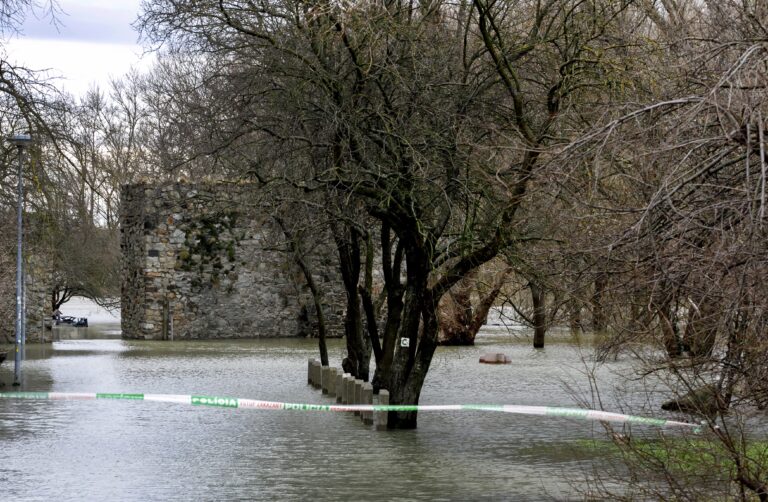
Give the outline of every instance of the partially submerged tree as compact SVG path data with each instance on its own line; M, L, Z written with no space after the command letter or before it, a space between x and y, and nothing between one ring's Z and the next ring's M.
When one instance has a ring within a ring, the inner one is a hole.
M455 284L441 299L438 309L438 315L440 331L439 340L441 345L473 345L476 337L481 328L487 321L489 312L499 296L511 271L508 267L490 262L487 266L479 267L471 271Z
M296 171L282 158L252 159L248 173L265 181L280 179L343 199L342 211L357 207L378 221L386 305L381 344L373 384L390 390L392 404L417 403L438 339L438 301L463 277L517 241L529 184L543 165L540 161L565 109L577 106L580 89L603 85L597 71L606 68L604 57L586 58L588 53L613 51L606 34L614 16L625 7L612 1L589 5L565 0L541 4L524 2L513 9L499 2L360 2L350 5L324 1L230 2L214 3L147 1L141 25L152 41L186 47L200 58L215 53L226 101L233 104L214 132L228 150L256 157L261 152L279 152L306 159ZM336 232L348 293L348 335L363 330L359 312L360 250L364 235L340 213ZM396 412L389 421L392 427L415 427L416 413Z

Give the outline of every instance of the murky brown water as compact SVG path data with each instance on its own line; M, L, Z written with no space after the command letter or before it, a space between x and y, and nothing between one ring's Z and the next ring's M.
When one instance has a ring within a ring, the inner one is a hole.
M570 481L582 478L582 469L600 461L577 454L569 445L601 433L600 425L582 421L476 412L422 412L417 431L375 432L351 416L323 413L215 409L146 402L101 401L89 402L1 400L0 405L0 490L6 500L535 500L579 498ZM90 328L87 339L65 340L46 346L28 346L22 390L74 392L121 392L222 395L281 401L321 403L329 400L306 385L306 360L316 355L316 341L294 339L202 342L140 342L106 338L104 329ZM584 383L578 347L564 341L550 342L544 351L531 350L529 340L486 332L475 347L439 349L423 393L422 404L486 403L573 406L573 399L563 386L564 381ZM505 352L514 363L500 366L477 364L484 352ZM0 367L3 390L12 390L12 359ZM341 340L330 343L331 363L338 366L343 353ZM615 363L602 370L608 379L612 370L622 371L627 363Z

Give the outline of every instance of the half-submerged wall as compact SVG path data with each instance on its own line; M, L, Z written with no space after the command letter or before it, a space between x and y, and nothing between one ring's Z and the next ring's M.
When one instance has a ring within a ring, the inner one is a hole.
M275 230L266 210L253 202L255 186L247 184L225 183L195 184L176 183L164 185L135 184L123 187L121 207L121 244L123 259L122 308L122 333L125 338L152 339L190 339L307 336L312 330L311 302L302 275L285 249L282 235ZM326 314L331 320L341 314L336 305L327 307ZM324 273L315 278L329 288L332 274Z

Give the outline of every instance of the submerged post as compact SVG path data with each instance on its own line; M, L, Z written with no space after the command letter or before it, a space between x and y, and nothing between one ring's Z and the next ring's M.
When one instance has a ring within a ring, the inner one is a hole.
M316 388L320 386L321 380L321 363L317 359L309 359L308 366L308 384L309 384Z
M369 405L373 403L373 388L372 384L368 382L364 382L362 386L361 397L361 404L369 404ZM364 424L369 425L373 424L373 411L366 411L361 413L361 417Z
M339 395L341 404L348 404L348 385L349 374L345 373L342 376L342 380Z
M345 384L345 389L344 404L354 404L354 387L355 379L353 375L348 375Z
M321 382L322 394L328 394L330 385L331 373L331 368L328 366L321 366Z
M382 431L387 430L388 426L388 411L378 411L375 418L376 424L376 430ZM378 396L378 403L381 405L389 405L389 392L384 389L380 389Z
M354 379L354 393L353 404L362 404L362 397L361 395L362 391L362 387L363 381L360 379ZM362 412L358 411L355 411L354 414L360 416Z
M343 403L343 397L345 382L345 378L346 374L342 370L338 370L336 377L336 382L335 386L336 398L337 403Z
M328 380L327 387L327 393L330 397L334 397L336 395L336 391L337 369L332 367L329 370Z
M319 360L315 360L314 365L313 383L314 387L318 389L322 387L322 365Z

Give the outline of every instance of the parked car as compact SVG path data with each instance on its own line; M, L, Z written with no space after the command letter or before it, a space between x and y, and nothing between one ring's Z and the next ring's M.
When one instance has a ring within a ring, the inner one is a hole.
M55 325L70 325L76 327L88 327L88 322L87 318L83 317L60 316L55 319Z

